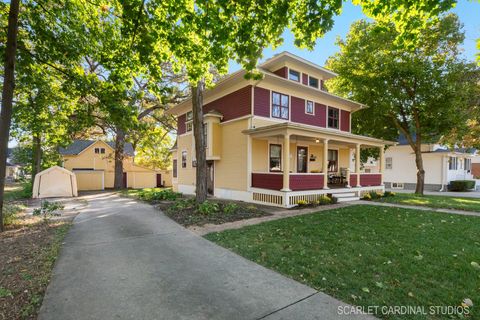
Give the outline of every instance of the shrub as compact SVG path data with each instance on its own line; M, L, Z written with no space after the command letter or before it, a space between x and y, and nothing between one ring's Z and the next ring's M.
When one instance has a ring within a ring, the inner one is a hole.
M318 201L319 203L319 205L325 205L332 204L333 202L332 198L331 198L327 196L323 196L321 197L320 197Z
M3 219L4 225L8 225L13 224L16 218L16 214L22 211L22 207L18 205L14 204L5 203L3 207Z
M60 203L56 202L50 202L46 200L42 202L40 207L33 210L33 215L36 216L43 216L43 219L46 220L51 216L58 216L61 214L57 212L64 209L64 205Z
M195 204L195 200L193 199L177 199L168 209L168 211L174 211L187 209L193 207Z
M391 197L395 196L395 193L390 191L385 191L383 195L383 197Z
M456 181L451 181L450 184L449 189L452 191L467 191L475 188L475 181L473 180L454 180Z
M234 203L229 203L223 206L223 212L226 214L231 214L235 213L238 209L238 205Z
M138 193L138 197L143 200L147 201L164 200L174 201L178 198L181 197L181 193L174 192L173 190L169 189L158 190L154 189L144 189Z
M372 197L370 193L364 193L362 199L363 200L369 201L372 200Z
M305 200L298 200L297 203L298 207L305 207L309 205L309 202Z
M208 201L202 202L204 203L199 204L197 209L201 214L208 215L213 214L219 211L220 208L218 203Z

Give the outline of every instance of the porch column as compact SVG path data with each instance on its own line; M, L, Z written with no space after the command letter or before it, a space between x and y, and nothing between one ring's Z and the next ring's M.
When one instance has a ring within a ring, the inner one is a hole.
M324 174L324 184L323 189L329 189L328 186L328 144L329 140L328 139L324 139L323 142L324 143L323 150L323 164L322 166Z
M360 182L360 144L356 144L355 162L355 172L357 175L357 187L361 187Z
M280 191L291 191L289 185L289 180L290 158L290 134L286 133L284 136L284 141L282 150L283 152L282 159L283 157L283 187Z
M379 172L381 175L380 185L384 185L384 173L385 165L384 150L384 146L381 146L379 151L379 162L380 160Z

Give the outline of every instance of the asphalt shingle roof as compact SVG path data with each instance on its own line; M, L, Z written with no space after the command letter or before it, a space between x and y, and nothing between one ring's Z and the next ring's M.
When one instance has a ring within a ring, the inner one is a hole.
M70 145L64 148L60 147L58 152L62 155L77 155L97 141L93 140L74 140ZM126 155L133 156L134 154L133 145L130 143L126 142L124 148L124 152ZM109 146L115 149L115 142L110 141L112 142L106 142Z

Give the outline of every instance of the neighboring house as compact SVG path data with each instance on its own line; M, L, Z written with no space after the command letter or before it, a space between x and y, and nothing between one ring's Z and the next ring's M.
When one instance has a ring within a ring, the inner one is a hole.
M65 148L60 148L59 152L62 156L63 160L63 167L75 173L77 180L78 190L101 190L114 187L114 156L115 144L111 142L84 140L75 140L72 144ZM163 186L171 181L169 175L170 171L157 171L147 168L139 166L134 163L134 151L131 143L126 143L124 149L125 156L123 162L123 186L126 188L149 188Z
M292 54L285 52L268 60L256 69L263 75L263 80L246 80L244 71L238 71L219 81L214 88L204 93L204 116L208 173L208 192L216 197L289 207L301 200L312 201L325 194L340 194L358 196L363 192L371 190L384 190L381 169L376 172L361 173L359 160L352 163L352 158L359 159L360 148L375 147L383 150L384 145L393 143L351 133L351 113L365 107L361 104L329 93L324 89L323 82L337 74ZM172 108L169 113L177 116L178 133L176 146L172 149L173 159L173 189L192 195L195 191L195 149L193 136L192 109L191 100L187 100Z
M425 172L425 190L432 191L447 191L448 184L453 180L469 180L474 179L472 172L472 160L480 158L476 154L475 150L457 148L454 150L450 150L446 147L438 144L422 144L422 152L423 164ZM416 186L417 172L414 153L404 137L400 137L397 145L387 149L385 153L385 169L384 178L386 187L394 189L405 189L414 190Z
M8 160L6 163L6 176L5 178L7 182L13 182L19 179L21 174L21 170L20 166L9 162Z

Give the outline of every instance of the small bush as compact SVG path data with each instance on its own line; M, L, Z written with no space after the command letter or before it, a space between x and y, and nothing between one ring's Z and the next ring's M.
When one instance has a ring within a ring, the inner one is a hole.
M208 201L202 202L204 203L199 204L197 209L199 213L206 215L210 215L219 212L220 208L218 203Z
M321 197L320 197L318 201L319 203L319 205L325 205L332 204L333 202L332 198L331 198L327 196L323 196Z
M43 216L44 220L46 220L51 216L57 216L61 215L56 211L63 210L65 206L61 204L56 202L50 202L46 200L42 202L40 207L33 210L33 215L36 216Z
M383 197L391 197L395 196L395 193L390 191L385 191L383 195Z
M195 205L195 200L193 199L178 199L167 209L170 211L175 211L182 210L186 209L191 208Z
M309 202L305 200L298 200L297 203L298 207L307 207L309 204Z
M364 193L362 199L363 200L369 201L372 200L372 197L370 193Z
M147 201L164 200L174 201L178 198L181 197L181 193L174 192L173 190L169 189L160 190L152 189L144 189L138 193L138 197L143 200Z
M226 214L231 214L235 213L238 209L238 205L234 203L229 203L223 206L223 212Z
M467 191L475 188L475 181L473 180L456 180L450 182L449 189L452 191Z
M16 214L22 211L22 207L18 205L5 203L3 207L3 221L4 225L8 225L13 224L16 218Z

